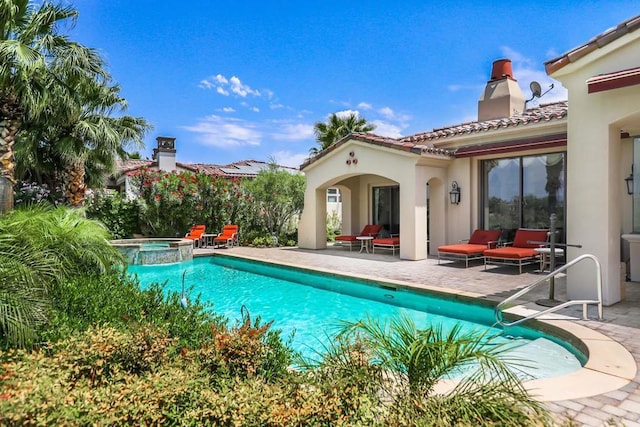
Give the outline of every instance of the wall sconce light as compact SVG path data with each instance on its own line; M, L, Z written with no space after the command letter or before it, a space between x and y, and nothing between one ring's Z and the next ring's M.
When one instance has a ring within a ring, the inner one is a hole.
M626 178L625 179L627 190L627 194L629 195L633 195L634 193L634 183L633 168L633 164L632 166L630 175Z
M460 203L460 198L461 192L457 182L453 181L451 185L452 185L452 189L449 193L450 199L450 203L452 204L456 204L456 205Z

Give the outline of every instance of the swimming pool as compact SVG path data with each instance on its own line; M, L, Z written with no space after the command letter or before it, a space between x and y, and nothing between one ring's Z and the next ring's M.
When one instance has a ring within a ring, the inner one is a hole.
M202 301L212 302L214 311L231 319L239 319L241 306L246 306L252 317L261 316L264 321L274 320L274 327L282 330L285 338L294 331L293 347L309 357L320 351L336 330L341 321L356 321L368 316L384 319L400 313L410 316L421 329L439 323L445 328L461 322L464 330L484 331L495 322L492 306L477 304L463 298L410 291L391 284L344 277L220 255L186 262L166 265L145 266L135 265L128 268L129 273L137 274L143 287L155 282L167 282L167 290L180 291L182 286L182 276L185 271L185 285L192 288L191 298L201 293ZM513 343L512 355L534 362L523 368L523 379L548 378L579 370L587 358L569 343L535 329L519 326L506 330L492 329L491 334L503 334L501 339Z

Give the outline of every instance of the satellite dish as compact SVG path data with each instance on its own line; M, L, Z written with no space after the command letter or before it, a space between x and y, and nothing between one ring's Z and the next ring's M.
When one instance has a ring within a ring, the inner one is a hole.
M530 84L530 90L532 91L532 95L535 99L535 97L540 97L542 93L542 89L540 84L538 82L534 81L533 80Z

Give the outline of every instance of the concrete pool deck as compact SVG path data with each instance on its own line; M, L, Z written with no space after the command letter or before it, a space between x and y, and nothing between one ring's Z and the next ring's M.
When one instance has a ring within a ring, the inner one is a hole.
M589 321L582 321L582 308L578 306L547 316L549 322L569 330L589 345L590 357L586 367L574 375L540 380L550 384L533 384L534 392L544 390L543 401L553 413L571 418L575 425L600 426L612 421L618 423L612 425L640 426L640 375L637 368L640 358L640 283L626 282L626 301L604 308L604 321L598 321L595 305L589 307ZM412 287L454 292L491 301L500 301L540 278L531 265L521 276L514 267L491 266L485 271L482 262L474 262L465 270L464 263L443 261L439 266L436 258L419 261L406 261L387 254L371 254L351 252L343 248L332 248L316 251L293 248L262 248L235 247L228 249L194 249L194 255L208 255L216 252L343 274L402 283ZM563 300L565 287L563 278L556 280L556 298ZM530 301L548 297L546 287L525 298ZM543 310L540 306L530 303L517 308L521 310ZM580 395L590 397L572 397Z

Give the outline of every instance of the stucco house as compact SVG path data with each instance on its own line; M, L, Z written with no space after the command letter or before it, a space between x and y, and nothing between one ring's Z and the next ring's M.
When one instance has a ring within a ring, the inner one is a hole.
M567 261L586 253L597 256L602 265L605 304L610 305L624 299L623 286L626 272L630 267L632 280L640 282L640 243L634 243L633 232L640 233L640 31L640 16L636 16L559 57L545 63L547 73L568 88L568 100L526 108L524 96L512 72L510 60L502 59L494 62L490 78L478 102L478 120L395 139L367 133L352 134L305 162L301 167L307 178L304 210L299 228L299 247L323 250L327 245L325 226L327 188L339 188L342 196L343 233L357 233L365 224L377 223L400 236L400 258L419 261L436 254L437 246L467 238L475 228L501 228L507 240L519 228L548 228L551 214L557 214L560 241L582 247L567 247ZM594 267L588 263L568 271L567 292L570 299L595 298ZM460 192L459 203L453 203L449 196L454 185ZM638 165L630 176L635 159ZM628 195L627 183L634 187Z

